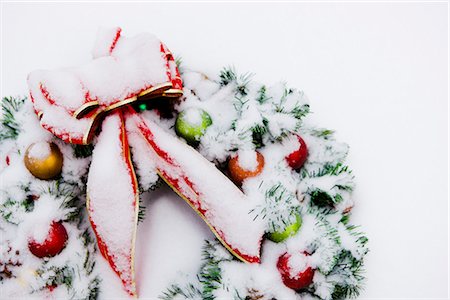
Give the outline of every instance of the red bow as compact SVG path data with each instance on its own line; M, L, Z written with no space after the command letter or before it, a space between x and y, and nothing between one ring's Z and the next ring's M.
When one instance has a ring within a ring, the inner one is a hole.
M94 150L87 183L87 205L90 221L97 238L99 249L123 282L124 287L130 295L136 295L134 268L134 252L139 202L139 188L128 146L144 148L149 158L155 163L158 174L199 214L226 248L238 258L247 262L260 262L260 246L264 230L262 222L254 219L249 213L254 204L211 163L184 142L166 132L154 122L143 118L129 105L138 101L145 101L157 97L178 97L183 94L181 78L172 55L165 45L152 35L142 34L132 38L122 37L120 28L110 30L101 30L94 49L94 59L89 63L80 67L49 71L33 71L28 78L31 99L42 126L66 142L77 144L87 144L91 142L98 126L102 125Z

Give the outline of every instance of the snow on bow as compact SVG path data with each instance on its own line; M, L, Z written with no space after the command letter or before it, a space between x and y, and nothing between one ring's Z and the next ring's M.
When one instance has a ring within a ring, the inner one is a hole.
M120 28L100 31L93 52L94 59L87 64L77 67L48 71L33 71L28 78L31 99L42 126L67 143L86 144L91 142L100 124L101 128L94 150L87 183L87 205L90 221L97 238L100 251L120 278L129 295L136 295L134 268L134 253L139 202L139 189L130 154L129 143L131 134L139 139L138 145L145 147L148 155L155 163L158 173L203 219L226 248L238 258L247 262L259 262L261 241L264 233L264 227L259 220L255 221L249 213L253 205L252 200L248 198L212 164L191 147L163 130L159 125L140 116L130 105L137 101L147 101L157 97L179 97L183 94L181 78L172 55L166 46L151 34L142 34L131 38L123 37Z

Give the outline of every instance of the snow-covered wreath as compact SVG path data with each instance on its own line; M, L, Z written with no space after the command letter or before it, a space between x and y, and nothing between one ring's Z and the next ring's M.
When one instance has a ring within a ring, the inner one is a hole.
M357 296L363 283L363 259L367 251L367 237L348 221L352 207L353 175L345 163L348 146L335 140L332 131L315 126L310 118L308 101L303 93L282 83L270 86L254 82L249 74L239 75L231 68L224 68L216 77L187 69L176 60L166 46L150 33L129 38L122 36L119 28L100 30L94 48L92 61L82 66L50 71L33 71L28 78L30 97L8 97L3 99L0 138L1 177L0 196L1 255L0 266L1 290L9 297L33 295L69 299L93 299L101 295L103 283L95 266L95 251L99 251L122 281L124 289L131 295L138 294L133 266L137 222L144 217L145 208L139 204L140 195L151 192L165 182L199 214L217 238L205 241L202 264L197 273L176 281L160 294L163 299L339 299Z

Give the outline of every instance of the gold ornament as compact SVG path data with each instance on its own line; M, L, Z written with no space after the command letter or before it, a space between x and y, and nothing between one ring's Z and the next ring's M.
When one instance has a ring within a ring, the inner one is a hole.
M21 269L18 275L17 280L20 286L26 288L24 287L28 287L33 280L34 278L38 276L38 274L35 269L34 269L26 267Z
M44 180L52 179L56 177L61 174L63 163L63 156L59 148L55 143L43 142L38 142L30 145L27 149L25 154L24 161L26 167L34 177Z

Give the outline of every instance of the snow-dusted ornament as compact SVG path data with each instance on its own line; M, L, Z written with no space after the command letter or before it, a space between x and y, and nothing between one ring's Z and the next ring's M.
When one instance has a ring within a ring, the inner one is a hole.
M31 174L37 178L44 180L49 180L58 177L61 173L63 166L63 155L60 150L58 146L54 143L50 143L46 141L41 142L33 143L26 149L24 159L24 163L26 167Z
M253 200L247 197L210 162L184 142L168 133L153 121L145 119L132 108L131 104L159 97L180 97L183 93L182 81L172 54L164 44L151 34L141 34L131 38L123 37L119 28L101 30L95 43L92 61L82 66L49 71L33 71L28 78L31 99L42 126L65 142L76 144L90 144L101 124L101 130L93 152L87 185L87 206L92 227L96 235L100 251L120 278L129 295L136 295L134 267L134 256L139 198L138 184L131 158L128 140L130 134L139 137L148 150L148 154L154 162L159 175L196 211L226 248L238 258L246 262L260 262L260 245L265 230L262 220L254 220L249 212L254 206Z

